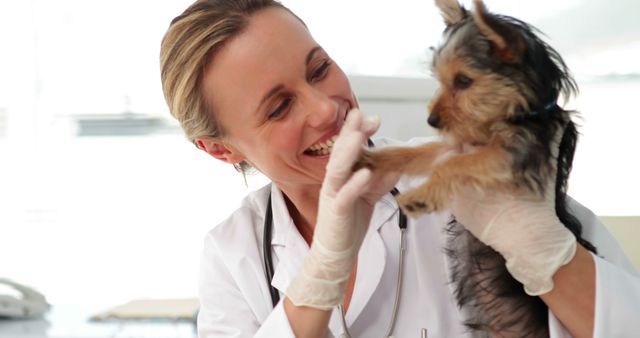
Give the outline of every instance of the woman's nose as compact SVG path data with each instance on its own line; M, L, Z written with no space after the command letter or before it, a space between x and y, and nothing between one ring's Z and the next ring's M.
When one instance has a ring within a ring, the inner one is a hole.
M307 111L307 122L311 127L318 128L323 128L332 125L336 123L339 108L338 103L325 93L315 88L311 88L311 89L306 96L306 103L303 108Z

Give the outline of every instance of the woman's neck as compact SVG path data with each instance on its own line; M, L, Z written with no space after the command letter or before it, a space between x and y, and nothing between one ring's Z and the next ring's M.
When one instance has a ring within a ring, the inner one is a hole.
M311 245L317 217L320 186L314 186L294 187L281 187L279 186L283 193L286 204L290 215L296 227L309 246Z

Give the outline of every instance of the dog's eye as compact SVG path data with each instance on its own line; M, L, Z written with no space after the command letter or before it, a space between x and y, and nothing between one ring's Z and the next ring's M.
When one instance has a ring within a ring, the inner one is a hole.
M454 87L457 89L465 89L469 88L472 84L473 80L467 76L461 73L457 73L454 79Z

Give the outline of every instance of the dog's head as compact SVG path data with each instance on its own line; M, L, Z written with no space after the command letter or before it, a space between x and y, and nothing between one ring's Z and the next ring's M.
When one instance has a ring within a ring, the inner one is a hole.
M486 143L496 123L517 123L533 115L547 113L556 103L561 93L567 98L577 91L577 87L560 55L537 36L535 28L515 18L490 13L481 0L474 0L474 11L468 11L456 0L434 0L442 13L446 26L442 43L435 51L432 66L433 75L440 81L440 87L430 105L429 124L463 142Z

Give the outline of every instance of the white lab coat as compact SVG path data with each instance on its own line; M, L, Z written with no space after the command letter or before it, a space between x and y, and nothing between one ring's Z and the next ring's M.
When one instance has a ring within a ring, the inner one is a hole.
M200 338L227 337L294 337L281 301L273 310L263 266L262 247L263 225L268 194L272 193L273 213L272 251L275 272L272 284L280 291L281 297L296 274L308 250L308 246L299 233L288 213L281 191L274 185L269 185L246 197L238 210L208 233L205 240L200 275L200 298L201 306L198 318L198 330ZM421 328L428 329L428 337L471 337L462 324L464 317L456 305L449 280L449 262L443 251L446 238L443 228L449 217L449 213L436 213L408 221L404 279L397 322L393 334L399 338L420 337ZM358 270L353 295L345 319L353 337L381 337L387 329L392 313L398 268L400 233L397 220L398 208L394 198L389 193L376 205L370 226L358 255ZM640 337L640 279L615 240L605 229L594 214L574 201L569 204L584 226L584 237L596 245L602 258L596 257L596 308L595 337ZM550 312L550 337L571 337ZM342 332L338 310L334 310L329 325L331 334L338 337ZM402 192L417 184L417 179L402 178L396 187ZM376 142L377 146L387 145L395 141L384 140Z

